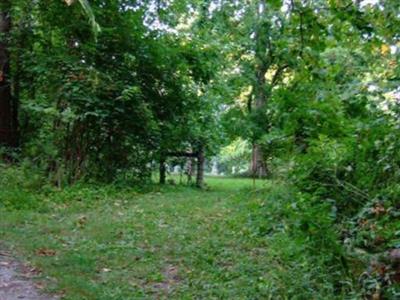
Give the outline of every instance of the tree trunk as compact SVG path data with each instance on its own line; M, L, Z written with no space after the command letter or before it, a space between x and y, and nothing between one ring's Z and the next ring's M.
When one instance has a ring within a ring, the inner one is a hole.
M252 151L252 155L251 170L253 176L260 177L265 177L267 174L267 166L265 160L264 152L261 146L256 142L253 143ZM254 112L257 113L263 112L266 104L267 104L267 94L265 90L266 86L265 73L265 68L262 67L258 72L257 77L257 86L255 90L256 97L255 102ZM258 124L258 126L262 126L262 124Z
M204 168L205 160L204 153L204 149L201 145L198 152L197 165L197 169L196 186L199 188L203 188L204 186Z
M11 11L11 5L10 1L4 1L0 6L0 145L11 147L16 147L18 144L18 135L17 128L18 130L17 114L18 108L15 101L13 101L11 90L10 69L9 41L11 26L11 19L10 15Z
M270 54L269 44L268 27L263 21L263 15L266 8L266 0L260 0L258 6L258 24L256 32L256 47L255 52L257 64L255 70L256 80L254 88L255 103L254 104L254 113L259 114L263 112L267 103L268 98L266 76L272 62L272 56L266 54L266 53ZM264 177L267 175L267 167L264 158L263 148L258 144L257 139L260 137L253 137L252 159L251 164L251 171L253 176ZM262 124L256 124L261 127L262 127ZM258 115L257 120L261 119Z
M161 158L159 164L160 164L159 169L159 183L161 184L165 184L166 182L166 171L165 158Z
M257 177L262 178L267 176L267 167L264 158L263 152L261 146L253 143L252 156L251 171L254 177Z

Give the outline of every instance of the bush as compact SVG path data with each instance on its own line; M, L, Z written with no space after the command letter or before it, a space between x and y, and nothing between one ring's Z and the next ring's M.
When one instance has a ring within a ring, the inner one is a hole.
M43 185L44 179L40 173L32 171L28 167L24 165L17 167L12 167L1 163L0 168L0 184L1 188L0 193L0 207L4 207L8 209L30 209L37 208L40 202L37 192L40 190Z
M334 295L345 295L354 291L354 286L346 264L345 251L341 241L339 227L335 225L337 221L336 208L333 201L322 201L310 194L298 191L296 188L281 184L268 189L256 197L263 199L260 206L252 208L249 221L249 225L254 235L268 239L268 250L275 259L271 263L277 265L274 269L278 288L279 282L285 282L284 287L279 288L275 292L277 297L282 296L299 299L306 299L324 296L328 298Z

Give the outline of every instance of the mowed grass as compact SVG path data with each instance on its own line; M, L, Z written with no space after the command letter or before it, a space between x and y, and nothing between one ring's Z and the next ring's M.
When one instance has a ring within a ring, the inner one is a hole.
M253 187L253 181L248 179L207 178L209 189L202 191L184 186L153 187L151 192L142 194L129 190L101 189L95 192L88 188L82 188L70 200L48 199L48 206L40 211L0 211L0 240L21 259L31 264L41 271L39 279L45 282L48 290L61 293L65 299L125 299L265 299L268 294L268 277L273 269L265 240L257 237L246 229L249 218L249 208L256 207L261 203L257 197L257 189L261 189L269 182L257 181Z

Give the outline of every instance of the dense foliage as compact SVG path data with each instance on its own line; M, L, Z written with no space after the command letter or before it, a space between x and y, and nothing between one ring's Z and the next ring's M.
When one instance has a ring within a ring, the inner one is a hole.
M248 229L257 238L266 238L289 249L277 255L299 272L306 272L304 298L316 296L316 288L322 296L338 294L377 299L394 299L399 296L400 208L400 112L399 107L400 59L400 2L396 0L356 1L349 0L287 1L273 0L224 1L210 0L182 1L89 1L16 1L8 7L13 26L6 39L10 50L11 74L14 97L18 100L20 147L4 155L7 161L18 165L1 174L0 183L6 187L0 194L3 206L20 209L40 207L32 190L45 191L55 184L60 187L80 181L148 183L159 162L169 153L205 151L208 158L218 162L220 170L227 174L238 173L269 178L280 183L278 189L260 193L259 198L274 198L273 207L262 206L249 209ZM22 189L12 178L25 178L25 171L38 177ZM288 298L299 294L299 278L293 278L293 290L287 290ZM329 282L323 289L318 288L323 281Z
M203 63L202 59L210 60L217 55L213 48L200 49L194 40L189 45L187 37L162 31L158 28L151 29L147 19L155 18L147 6L152 4L125 4L115 1L92 3L97 22L101 25L101 34L94 32L81 8L75 5L68 8L64 2L23 2L13 8L14 23L21 25L14 29L15 42L14 46L18 61L19 90L21 106L21 137L23 156L36 159L34 163L54 174L56 181L72 182L85 175L101 179L112 180L122 173L127 172L134 178L147 178L150 171L147 164L153 161L161 151L182 150L208 142L207 132L215 128L212 117L214 105L202 93L216 70Z

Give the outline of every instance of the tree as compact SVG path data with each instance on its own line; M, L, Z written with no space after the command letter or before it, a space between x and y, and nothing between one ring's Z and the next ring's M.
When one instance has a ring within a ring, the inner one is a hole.
M250 110L252 110L256 113L259 113L263 111L267 103L269 97L266 85L266 75L273 62L273 55L271 47L270 34L271 25L264 15L267 5L265 0L260 0L257 6L257 20L254 41L255 39L255 81L253 85L254 95L254 106L250 101L249 106ZM267 174L267 168L263 149L257 141L257 136L253 141L251 168L252 174L261 177L265 177Z
M29 29L24 34L24 47L20 47L21 103L21 129L23 140L22 154L34 158L35 163L48 172L57 184L71 183L85 176L110 181L118 177L145 180L150 179L152 162L159 159L163 152L204 150L204 155L209 155L215 147L213 135L218 131L213 117L217 106L206 90L213 77L216 62L210 63L214 58L215 48L205 49L200 39L170 30L187 10L186 3L174 1L167 5L161 5L154 11L155 1L140 2L112 0L104 3L93 1L89 8L87 0L74 1L53 1L15 2L14 16L17 22L29 19ZM94 14L104 30L100 34L94 25ZM93 31L99 33L94 40Z
M9 147L16 147L18 144L18 99L13 98L11 87L12 86L10 64L10 49L11 17L11 2L7 0L0 5L0 51L0 144Z

